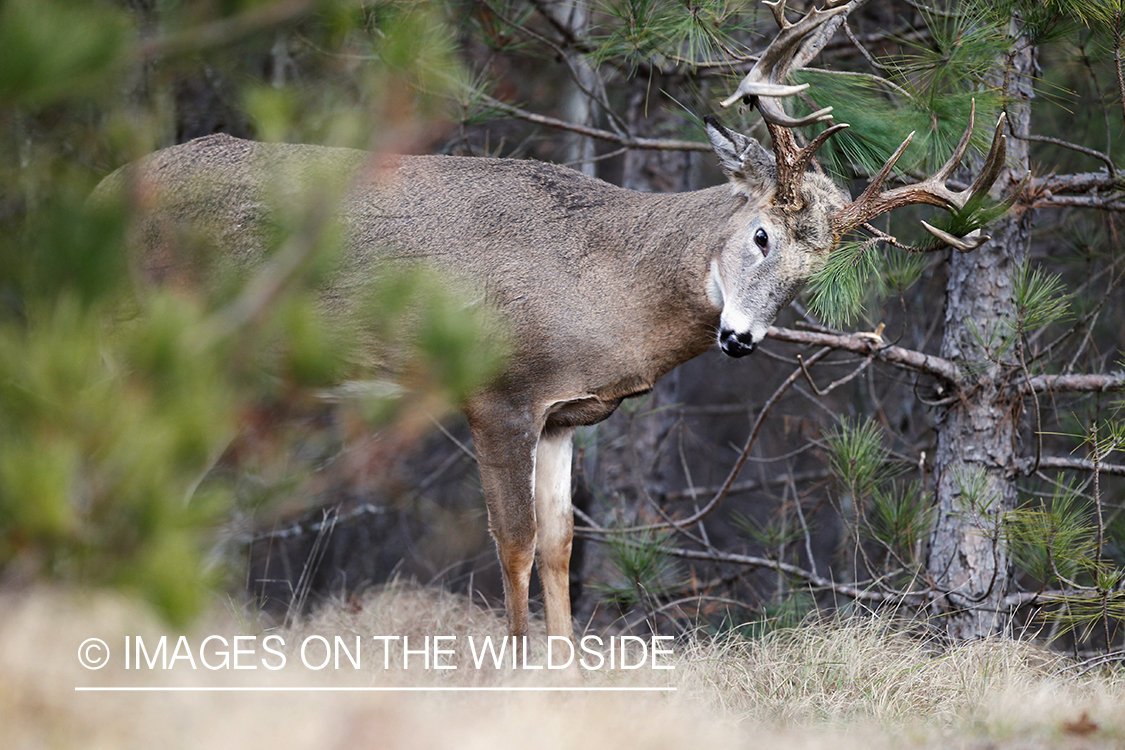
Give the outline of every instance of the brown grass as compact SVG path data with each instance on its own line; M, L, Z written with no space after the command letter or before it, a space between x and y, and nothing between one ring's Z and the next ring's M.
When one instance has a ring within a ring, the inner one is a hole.
M450 594L394 586L352 604L326 609L298 627L284 632L288 661L285 670L192 670L180 661L173 670L124 670L121 664L123 637L141 635L148 644L173 633L133 602L108 595L45 591L0 597L0 748L487 748L491 750L527 745L548 750L578 746L596 748L774 747L779 748L1104 748L1125 746L1125 680L1113 676L1054 677L1063 662L1031 645L1004 642L975 643L945 653L877 621L841 626L809 626L754 641L701 641L675 645L674 672L587 673L580 684L588 686L675 686L675 693L249 692L104 693L76 692L75 686L396 686L432 687L576 685L574 673L474 670L464 657L458 670L383 669L382 656L365 643L363 669L310 671L300 664L296 646L306 635L341 636L350 644L355 635L454 635L462 645L468 636L503 635L502 617ZM219 607L187 637L194 645L210 634L264 636L253 619ZM77 664L77 646L88 637L100 637L118 651L105 669L89 672Z

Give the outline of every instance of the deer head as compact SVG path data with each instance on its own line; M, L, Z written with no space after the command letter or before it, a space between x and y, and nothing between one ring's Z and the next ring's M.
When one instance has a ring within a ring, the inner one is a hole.
M708 135L735 192L758 204L758 210L743 232L733 233L736 240L757 245L760 253L723 253L713 262L709 294L721 311L719 342L724 352L737 358L751 352L779 311L787 305L845 235L894 208L921 203L939 206L953 213L966 228L966 236L957 236L922 221L922 225L938 241L922 250L933 250L949 245L967 253L990 239L975 228L1007 210L1018 196L1018 189L996 206L981 210L1004 165L1006 151L1005 116L999 117L989 153L981 173L967 190L952 191L946 185L968 148L975 122L975 102L963 136L950 159L933 175L918 183L884 189L892 170L914 136L910 133L855 201L822 172L814 157L821 144L848 124L831 124L804 146L799 146L795 128L831 121L831 106L799 118L787 115L781 99L807 90L808 84L793 86L784 83L801 43L830 20L849 10L841 0L829 0L826 9L813 9L795 24L785 18L785 0L766 2L781 29L734 92L720 104L725 107L740 101L759 110L771 138L772 154L752 138L727 130L712 117L705 118ZM733 268L731 258L752 259L749 268ZM740 289L728 289L733 279Z

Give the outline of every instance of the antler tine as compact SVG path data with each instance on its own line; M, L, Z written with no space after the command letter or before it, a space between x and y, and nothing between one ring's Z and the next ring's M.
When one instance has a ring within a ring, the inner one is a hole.
M881 193L882 188L893 168L913 139L916 132L912 131L871 179L867 187L858 198L833 215L831 220L835 234L841 236L852 229L889 210L894 206L883 207L883 202L893 191Z
M985 197L1004 167L1006 152L1006 137L1002 132L1006 119L1004 115L999 118L989 153L980 174L969 188L955 192L944 184L957 168L971 140L975 121L975 100L970 112L968 125L953 154L937 172L919 183L883 191L883 185L894 165L910 143L912 132L875 176L865 191L854 201L835 214L831 220L834 232L838 237L877 216L899 207L922 203L938 206L955 213L966 207L969 203ZM924 229L944 243L966 252L978 247L990 238L975 231L962 239L923 222ZM1014 202L1020 190L1016 190L1001 205L1006 209Z
M980 229L976 230L961 238L933 226L922 219L920 222L925 229L936 238L962 252L970 252L991 239L990 235L981 234Z
M1001 113L998 119L989 153L981 173L973 183L966 191L969 195L969 200L983 197L988 191L997 178L1005 163L1006 155L1006 136L1002 132L1006 122L1007 113Z
M763 0L763 4L767 6L771 11L780 28L784 29L789 28L792 24L784 17L784 12L786 0Z
M834 7L823 10L813 9L795 24L784 18L785 0L768 1L764 3L771 10L781 30L731 96L721 102L721 106L728 107L740 99L750 102L756 101L764 120L785 127L803 127L825 119L833 109L828 107L801 118L795 118L788 116L776 98L794 95L808 89L808 84L788 86L779 83L785 76L801 41L815 28L833 16L847 11L846 6Z
M972 99L967 126L954 152L932 178L938 180L942 183L952 175L959 165L971 141L975 125L975 99Z
M802 148L794 162L794 172L798 177L806 171L816 152L827 139L836 133L851 126L846 123L838 123L824 130L811 141L803 148Z

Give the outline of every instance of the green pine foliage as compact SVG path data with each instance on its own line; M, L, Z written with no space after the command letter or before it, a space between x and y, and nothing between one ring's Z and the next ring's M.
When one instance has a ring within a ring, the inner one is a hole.
M843 74L806 68L793 78L811 84L810 97L815 106L832 105L835 121L849 123L852 127L835 135L818 154L827 169L842 177L869 176L878 171L909 134L914 133L909 147L896 165L887 187L893 187L895 180L914 181L937 170L953 153L966 127L968 114L975 101L977 116L969 153L982 155L989 147L1002 102L984 76L1007 50L1006 22L968 3L940 11L921 8L929 32L924 45L908 38L900 40L904 53L876 61L884 67L880 74ZM867 241L843 241L810 284L810 310L834 327L850 327L874 301L872 289L880 296L904 291L921 273L928 261L918 258L904 261L905 250L889 247L876 250ZM933 226L961 237L990 223L1008 210L1010 204L981 199L952 214L933 208L925 217ZM924 252L942 248L916 224L916 211L903 211L910 223L892 214L880 219L881 229ZM889 256L885 262L875 260L880 254Z
M878 270L877 251L871 242L842 242L828 257L827 261L809 280L810 311L833 327L851 326L852 321L860 317L867 306L867 301L873 287L871 280Z
M887 247L879 257L880 267L875 280L878 285L878 293L883 297L901 296L917 282L931 265L933 258L929 255L910 252L897 247Z
M884 429L874 420L844 420L825 439L831 473L850 496L855 509L853 534L859 539L871 542L894 562L894 567L908 566L913 571L923 562L920 555L923 544L930 534L936 519L936 510L929 495L918 481L905 481L899 477L900 469L892 460L890 453L883 445Z
M595 583L594 587L601 596L616 602L624 610L639 606L646 607L675 586L678 581L679 567L676 561L663 549L671 538L671 532L642 531L611 535L607 539L607 558L615 574L609 579Z
M733 522L746 539L764 548L767 555L779 557L782 550L801 539L805 532L793 517L788 514L773 514L764 522L738 512L732 515Z
M251 50L275 44L277 28L259 23L260 3L167 4L155 42L141 40L138 18L98 1L13 0L0 6L0 234L0 572L8 582L62 581L72 585L114 587L142 596L170 621L181 625L198 612L226 573L213 564L216 531L246 488L240 477L213 468L241 430L239 416L271 404L305 408L346 379L371 375L364 363L380 329L327 316L317 292L339 267L341 245L329 205L342 186L316 182L305 194L279 189L272 253L260 269L225 269L222 253L205 243L184 244L209 271L210 285L154 289L136 286L127 251L142 209L124 196L87 201L94 184L111 168L171 140L166 97L178 74L199 64L206 49L208 65L237 67L237 55L210 47L225 33ZM314 80L234 91L262 138L378 146L391 133L371 128L371 121L418 123L440 108L456 76L451 35L433 3L388 3L365 6L309 5L301 30L329 64L308 67ZM496 372L503 355L503 333L469 302L421 274L387 272L357 307L391 321L383 333L414 341L401 370L413 396L391 386L354 390L341 407L383 422L426 419L403 413L419 404L438 414ZM145 53L154 57L142 74L138 60ZM495 348L479 343L488 326Z
M1067 320L1070 316L1070 300L1060 276L1056 274L1051 274L1038 267L1032 267L1030 263L1024 262L1016 271L1014 277L1014 290L1017 313L1016 329L1019 334L1025 335L1045 326Z
M627 70L634 70L639 66L666 60L695 64L725 57L725 52L736 47L735 35L747 30L748 15L745 8L723 0L687 0L683 2L666 2L662 0L602 0L596 4L596 22L590 33L590 41L593 47L591 57L596 63L610 62Z
M1027 575L1044 586L1055 584L1065 587L1082 573L1092 570L1095 551L1096 530L1088 500L1084 498L1081 488L1072 481L1058 487L1050 500L1031 498L1017 509L1005 514L1003 532L1009 556Z
M860 529L861 535L877 542L892 554L896 559L913 567L923 563L920 553L923 545L928 539L936 519L936 508L927 494L923 492L921 483L916 481L906 482L893 481L875 488L865 513L865 523Z
M883 445L883 431L879 424L872 420L852 420L844 418L833 432L827 434L825 440L831 470L843 486L856 498L871 496L882 483L896 474L896 468L889 460L889 453Z

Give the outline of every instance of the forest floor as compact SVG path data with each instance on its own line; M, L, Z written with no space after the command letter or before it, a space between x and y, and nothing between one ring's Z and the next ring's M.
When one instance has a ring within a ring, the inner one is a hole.
M949 650L905 634L887 623L870 620L842 626L807 626L752 639L658 641L656 659L638 640L625 642L627 670L620 669L621 643L587 641L587 665L606 659L601 670L514 669L483 655L486 635L495 649L505 632L502 615L451 594L398 586L329 608L291 628L266 629L235 606L220 606L183 634L156 620L141 606L122 597L46 590L0 595L0 748L405 748L537 748L858 748L1125 748L1125 678L1120 670L1082 673L1072 662L1032 645L1010 642L977 642ZM542 631L534 635L526 666L546 666ZM555 649L551 663L562 664L568 654Z

